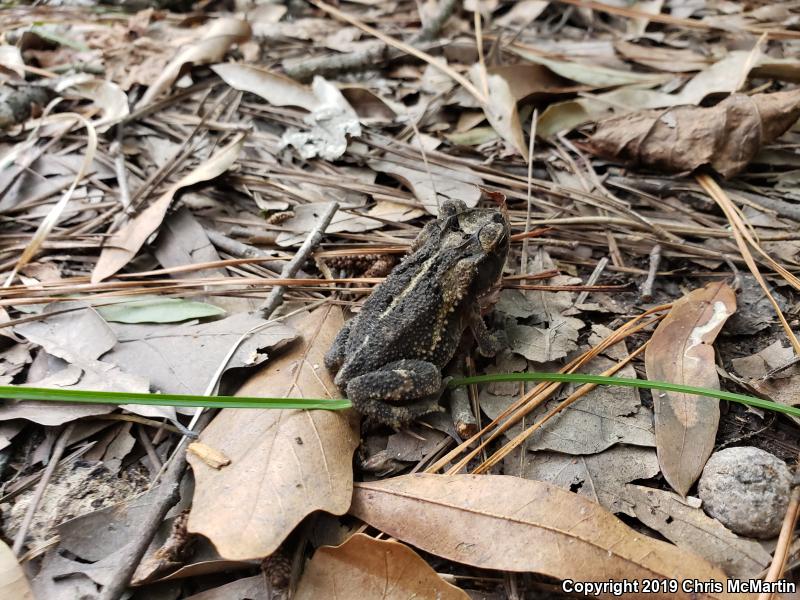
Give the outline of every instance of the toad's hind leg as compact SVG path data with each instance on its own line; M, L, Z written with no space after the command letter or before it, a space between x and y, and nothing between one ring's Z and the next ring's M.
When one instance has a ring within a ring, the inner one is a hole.
M354 408L364 416L367 429L377 425L386 425L398 430L405 428L413 421L419 417L443 410L438 401L438 396L432 396L420 401L402 406L398 406L375 400L363 402L353 401Z
M403 359L390 363L379 369L354 378L349 381L347 387L347 397L354 402L379 400L392 404L398 404L409 403L439 392L442 383L440 370L435 364L426 361L411 359Z
M380 369L352 379L347 386L347 395L356 409L374 424L383 424L399 429L407 425L417 417L440 410L438 401L443 389L441 374L437 366L426 361L407 359L403 359L388 364Z

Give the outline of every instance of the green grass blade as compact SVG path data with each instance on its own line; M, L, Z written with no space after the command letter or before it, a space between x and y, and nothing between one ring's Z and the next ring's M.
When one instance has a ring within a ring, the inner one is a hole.
M450 387L491 382L522 381L543 381L592 384L644 388L676 392L721 399L781 413L800 418L800 408L777 403L752 396L725 391L660 381L593 375L538 372L525 373L496 374L457 378L450 381Z
M183 407L289 409L314 409L337 410L348 408L352 405L347 399L264 398L258 397L216 396L211 397L179 394L156 394L74 390L13 386L0 386L0 398L24 400L50 401L92 404L110 404L114 405L133 404Z
M28 400L120 405L127 404L164 405L180 407L288 409L312 409L339 410L351 407L350 401L345 399L267 398L256 397L216 396L212 397L176 394L150 394L119 392L91 391L11 386L0 386L0 398ZM777 403L752 396L725 391L666 382L596 375L553 373L509 373L457 378L450 381L449 387L503 381L546 381L570 383L582 383L655 389L721 399L781 413L800 418L800 408Z

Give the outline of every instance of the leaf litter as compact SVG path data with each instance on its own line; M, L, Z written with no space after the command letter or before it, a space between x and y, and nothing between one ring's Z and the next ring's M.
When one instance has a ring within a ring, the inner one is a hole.
M0 269L7 284L0 292L0 382L82 389L339 397L321 360L338 328L401 257L446 198L481 207L502 194L512 229L511 253L488 325L504 332L508 347L494 358L475 357L464 365L470 373L574 371L714 385L796 406L797 357L784 341L797 319L797 115L796 6L744 8L730 3L642 3L632 8L565 2L414 3L403 1L287 5L240 2L235 15L216 3L196 4L191 14L164 7L98 12L95 7L14 5L5 10L0 52ZM760 543L732 534L696 504L693 482L712 450L746 441L797 465L797 422L764 411L667 395L622 388L495 382L465 393L467 425L442 412L403 431L359 430L355 413L226 410L216 414L187 451L193 477L183 476L177 505L151 529L139 530L160 494L190 412L159 407L65 406L6 400L0 410L0 495L10 541L33 503L35 518L21 528L23 552L3 559L9 585L52 600L108 593L128 565L136 562L134 597L152 597L161 585L175 598L282 597L287 585L313 597L332 582L357 589L439 589L453 597L548 593L552 590L525 571L578 580L616 577L745 578L782 570L783 542ZM335 199L340 206L318 244L290 278L280 274ZM724 294L725 316L711 323L696 295ZM260 308L272 289L283 289L285 303L268 323ZM664 406L676 404L705 414L699 421L668 417ZM144 535L150 546L141 558L129 559L126 544ZM552 562L564 544L586 553ZM375 540L375 529L399 541ZM325 524L331 535L310 534Z

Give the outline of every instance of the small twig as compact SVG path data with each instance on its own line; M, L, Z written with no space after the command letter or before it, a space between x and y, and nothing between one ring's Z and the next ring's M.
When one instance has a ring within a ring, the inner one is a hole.
M319 221L295 255L293 259L284 265L280 275L283 280L294 276L319 242L339 207L338 203L332 202L328 207L325 213L320 217ZM275 286L257 311L264 318L268 318L281 302L287 288L283 286Z
M389 45L426 63L448 76L461 86L481 104L488 104L488 99L470 81L445 63L439 62L430 55L406 43L389 36L374 28L369 26L352 16L338 9L319 0L307 0L313 5L338 19L348 23L356 27Z
M19 556L24 544L27 533L46 489L65 450L68 441L74 427L74 423L69 423L62 431L54 447L48 463L41 478L38 483L30 503L25 514L22 522L14 540L12 551L15 556Z
M147 455L153 466L153 473L157 474L161 469L162 463L156 453L152 442L143 427L140 426L136 429L138 437L145 449Z
M180 452L164 476L159 486L154 490L150 492L153 497L149 501L150 510L142 518L137 529L137 537L124 547L123 555L118 563L119 567L114 573L112 579L104 588L100 596L100 600L117 600L125 591L130 581L154 535L167 513L180 498L180 483L188 465L185 452ZM210 419L211 413L207 413L202 416L197 428L201 429Z
M382 43L365 49L343 54L326 55L318 57L284 61L283 66L285 73L291 77L302 81L311 79L316 75L327 76L340 73L355 71L374 66L380 61L391 60L401 57L405 53L395 50L389 50L386 44ZM437 37L443 26L452 14L459 3L457 0L444 0L440 3L439 10L409 42L423 49L426 44Z
M653 299L653 288L662 257L661 252L662 248L660 244L655 244L651 250L649 256L649 264L648 273L646 278L642 285L640 297L640 300L647 303Z
M599 279L608 264L609 260L607 257L602 257L598 262L593 271L587 280L585 286L594 286ZM590 292L588 290L582 292L576 297L574 305L584 304Z
M534 108L531 118L528 153L527 178L526 201L526 212L525 233L531 232L532 191L533 167L533 156L538 119L538 109ZM520 272L523 273L527 270L527 260L529 241L527 236L523 238L521 255Z
M121 123L116 127L117 141L112 145L111 150L114 155L114 160L115 172L119 189L119 199L122 210L127 211L130 205L131 199L127 179L124 149L123 151L124 136L123 129L125 124Z
M795 485L792 491L788 507L784 519L771 565L764 579L765 582L777 582L783 574L784 568L788 557L793 533L800 514L800 485ZM763 592L759 595L758 600L772 600L774 593L770 592Z
M266 257L273 257L276 253L263 250L255 246L249 245L229 237L217 231L210 229L206 229L205 232L210 242L217 248L235 257L245 259L256 259ZM277 271L283 268L285 261L277 260L272 261L264 261L260 262L261 266Z

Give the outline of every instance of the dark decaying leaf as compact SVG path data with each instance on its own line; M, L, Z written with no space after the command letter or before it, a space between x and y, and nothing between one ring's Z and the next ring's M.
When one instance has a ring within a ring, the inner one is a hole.
M600 121L589 139L588 148L592 153L607 159L623 162L633 167L643 167L661 171L674 172L691 171L703 166L710 166L726 179L742 171L762 147L782 135L800 116L800 89L784 92L751 95L734 94L713 107L679 106L673 108L641 111Z

